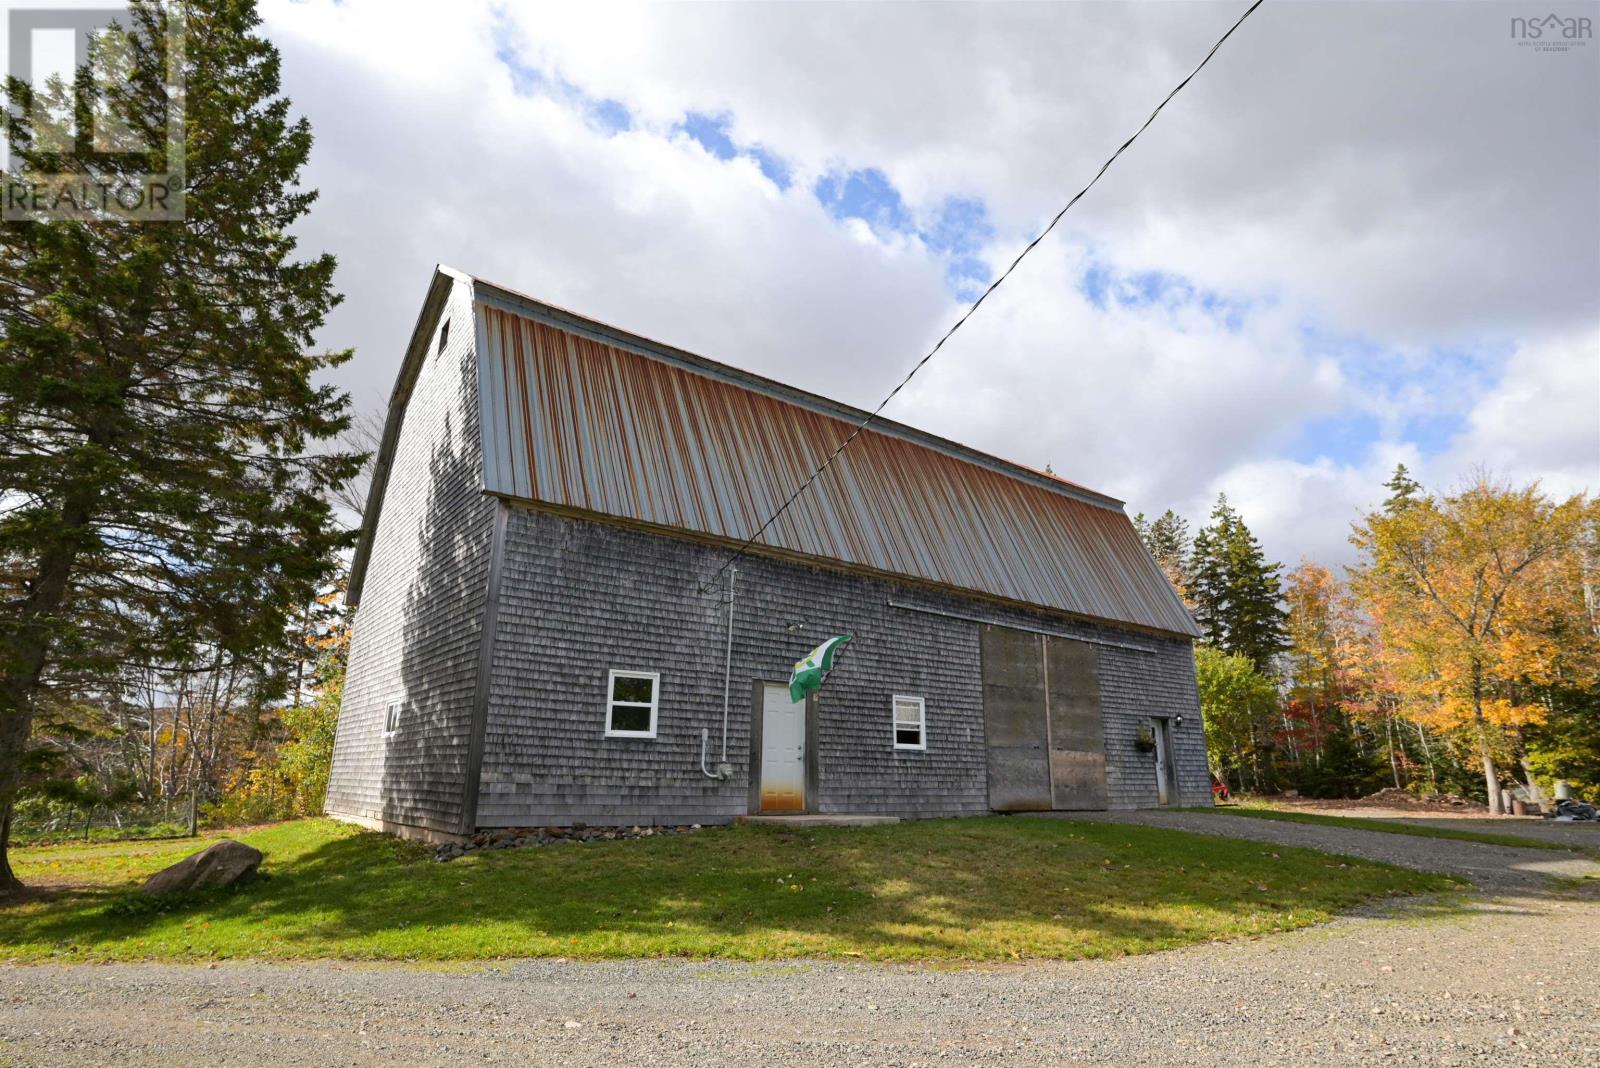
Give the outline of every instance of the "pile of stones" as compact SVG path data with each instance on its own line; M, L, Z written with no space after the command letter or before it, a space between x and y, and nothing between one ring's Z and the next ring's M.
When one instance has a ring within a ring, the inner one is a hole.
M478 832L467 840L442 844L435 849L434 860L445 863L472 851L492 849L504 849L609 840L639 839L674 834L686 834L701 830L701 824L669 826L591 827L580 823L567 827L509 828Z

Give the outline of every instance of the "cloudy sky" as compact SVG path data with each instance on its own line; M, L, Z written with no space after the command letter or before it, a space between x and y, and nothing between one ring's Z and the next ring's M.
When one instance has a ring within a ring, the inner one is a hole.
M322 193L303 242L338 255L346 298L324 340L359 351L340 377L364 410L384 404L433 265L440 261L659 340L870 408L1201 56L1245 3L548 5L382 0L263 0L266 31L283 49L285 88L318 136L308 178ZM1600 488L1600 40L1557 53L1517 45L1509 20L1547 9L1488 3L1268 2L887 412L895 418L1104 490L1151 514L1171 507L1198 521L1225 490L1278 559L1348 560L1348 524L1384 495L1380 484L1401 460L1431 485L1450 486L1478 466L1561 493ZM1554 11L1600 20L1600 4L1559 0Z

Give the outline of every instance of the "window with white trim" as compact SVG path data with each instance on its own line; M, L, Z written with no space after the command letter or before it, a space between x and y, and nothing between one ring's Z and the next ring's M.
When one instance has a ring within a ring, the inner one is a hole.
M400 723L402 705L401 702L392 702L387 705L384 731L386 735L392 735L397 731Z
M895 695L892 700L894 749L926 750L925 717L925 700L920 696Z
M609 672L607 690L607 709L605 737L655 738L656 730L660 675L656 673L613 669Z

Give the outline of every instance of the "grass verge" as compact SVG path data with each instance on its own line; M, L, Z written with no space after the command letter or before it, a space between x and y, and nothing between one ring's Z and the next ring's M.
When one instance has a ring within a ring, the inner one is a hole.
M146 842L17 850L12 860L36 896L0 907L0 957L21 960L379 959L466 960L513 956L734 958L855 957L879 960L974 960L1106 957L1307 926L1371 899L1444 891L1459 885L1444 877L1314 852L1142 827L997 818L911 822L871 828L716 827L692 835L473 853L449 864L434 863L427 849L325 820L295 821L240 835L266 854L263 879L238 888L152 905L133 892L142 879L197 848L194 842Z
M1451 828L1442 828L1371 818L1337 816L1239 804L1232 806L1207 807L1202 811L1223 813L1235 816L1366 830L1383 833L1477 842L1486 844L1581 853L1580 849L1548 840L1519 835Z

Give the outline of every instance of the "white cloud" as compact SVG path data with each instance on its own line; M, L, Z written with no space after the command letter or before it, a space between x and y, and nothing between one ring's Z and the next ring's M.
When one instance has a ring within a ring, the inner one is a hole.
M329 327L329 343L360 348L346 380L367 406L384 398L432 264L449 263L594 317L745 367L861 402L885 388L891 372L947 301L942 266L912 241L880 242L865 228L842 228L798 185L781 194L748 159L720 162L688 138L648 129L610 135L556 100L516 94L508 69L494 61L491 13L463 7L441 32L431 58L408 47L354 49L367 28L413 24L392 7L289 5L269 9L273 35L283 50L289 88L313 121L319 145L307 178L323 195L306 228L308 242L341 255L339 283L350 296ZM396 74L427 68L427 80Z
M1482 464L1496 474L1519 481L1540 479L1548 493L1563 495L1587 491L1600 493L1600 332L1599 328L1535 340L1518 348L1508 362L1501 380L1481 397L1468 415L1466 426L1434 468L1462 473Z
M1166 265L1212 287L1291 290L1346 329L1432 342L1504 327L1507 316L1557 326L1593 321L1600 306L1600 202L1600 50L1547 55L1516 47L1507 34L1515 3L1359 5L1329 0L1264 7L1251 18L1081 207L1075 224L1139 261ZM655 121L669 122L686 110L728 111L742 139L772 143L812 175L837 162L883 168L914 204L932 204L952 193L981 195L1009 231L1034 226L1085 180L1243 9L1231 2L1176 5L950 5L912 10L900 5L760 5L507 7L528 55L599 95L616 97Z
M1376 501L1397 458L1439 483L1478 463L1558 488L1599 487L1600 345L1592 326L1600 316L1600 55L1540 56L1510 46L1500 5L1266 5L892 408L889 415L1107 491L1148 512L1174 506L1198 522L1225 488L1279 559L1345 559L1348 522ZM951 196L980 196L997 230L984 258L1001 265L1238 14L1239 5L618 5L438 6L406 0L266 0L267 31L284 52L285 87L318 136L307 179L323 196L303 230L306 246L336 252L347 303L334 314L325 340L360 351L341 379L367 408L385 400L432 264L445 261L602 320L867 407L875 403L961 311L944 282L945 262L916 239L830 218L810 190L816 177L837 168L881 168L920 218ZM1087 252L1114 271L1163 271L1250 305L1233 327L1191 302L1095 306L1080 289ZM793 166L794 184L780 191L748 157L720 161L674 127L688 110L726 115L735 142L766 147ZM595 98L621 101L633 127L610 134L570 98L518 94L501 50ZM1367 443L1302 442L1317 421L1366 415L1378 426ZM1442 452L1409 429L1421 417L1465 428ZM1308 340L1311 325L1372 344L1367 355ZM1472 359L1441 363L1442 349L1463 349Z
M1295 318L1282 308L1266 308L1247 316L1237 333L1193 303L1124 305L1113 302L1098 310L1079 287L1086 259L1074 245L1042 246L897 400L888 414L906 416L941 433L1040 467L1048 462L1061 475L1126 498L1137 507L1164 507L1191 500L1219 466L1280 446L1304 420L1333 412L1342 387L1336 367L1306 357L1298 344Z

